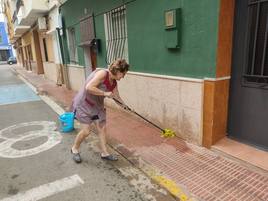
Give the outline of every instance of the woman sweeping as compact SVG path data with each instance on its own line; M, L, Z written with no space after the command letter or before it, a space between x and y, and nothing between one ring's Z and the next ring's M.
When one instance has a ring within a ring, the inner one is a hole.
M108 69L98 69L91 73L87 79L83 87L74 98L72 108L75 113L75 117L81 124L81 129L77 136L71 149L71 152L73 156L73 160L77 163L83 162L79 153L79 149L81 144L90 133L90 127L92 123L95 123L98 133L100 141L101 154L101 158L104 159L114 161L118 160L118 158L108 152L106 145L106 111L104 107L104 98L115 98L121 102L124 103L121 98L118 91L117 82L118 81L123 78L129 69L129 64L123 59L117 59L110 65Z

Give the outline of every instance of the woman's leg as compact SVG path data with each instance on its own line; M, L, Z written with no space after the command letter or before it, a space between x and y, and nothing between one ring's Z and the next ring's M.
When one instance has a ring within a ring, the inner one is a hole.
M77 135L75 139L74 143L72 147L72 152L75 153L79 153L79 149L81 144L84 140L90 133L90 125L86 124L81 124L81 129L79 133Z
M116 161L118 160L117 156L110 154L109 153L106 146L106 125L105 121L101 123L98 121L97 120L96 125L100 139L101 156L102 159L104 159L112 161Z
M106 124L107 123L103 122L96 121L95 124L96 122L97 131L98 129L98 134L100 139L100 143L101 155L104 156L109 155L108 150L107 152L106 141Z

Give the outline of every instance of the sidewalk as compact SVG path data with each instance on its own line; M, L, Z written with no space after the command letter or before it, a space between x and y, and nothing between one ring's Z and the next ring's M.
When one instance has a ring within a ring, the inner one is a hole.
M127 113L107 108L107 115L108 143L136 166L140 168L155 181L164 187L181 200L228 201L268 201L268 172L256 170L224 157L207 149L190 144L178 138L164 139L160 137L160 132L136 117ZM63 87L59 87L54 83L46 79L42 76L27 72L22 67L14 66L13 69L36 87L39 92L47 95L64 108L67 108L70 104L75 92L68 90Z

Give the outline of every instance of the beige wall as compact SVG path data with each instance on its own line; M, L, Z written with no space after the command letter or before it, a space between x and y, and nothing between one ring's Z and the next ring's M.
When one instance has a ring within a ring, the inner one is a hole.
M68 70L68 73L70 86L73 90L77 91L82 87L84 83L86 78L85 77L85 68L82 66L69 65L67 66Z
M50 80L54 81L56 84L57 80L57 65L55 63L51 62L43 62L44 70L45 77L49 79Z

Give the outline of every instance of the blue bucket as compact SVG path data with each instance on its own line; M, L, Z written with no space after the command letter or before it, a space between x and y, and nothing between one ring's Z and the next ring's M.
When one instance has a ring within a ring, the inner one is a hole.
M74 130L74 113L72 112L65 112L64 114L60 115L58 119L59 119L60 123L60 128L61 132L72 132L70 131Z

